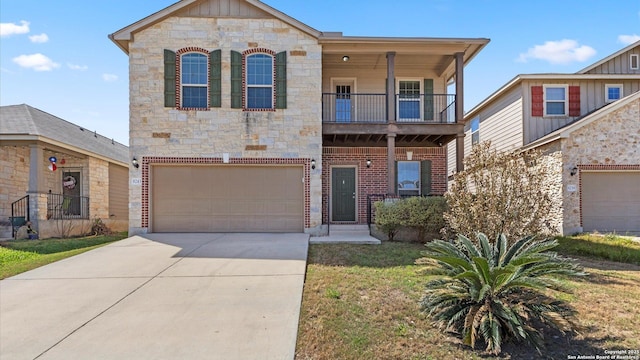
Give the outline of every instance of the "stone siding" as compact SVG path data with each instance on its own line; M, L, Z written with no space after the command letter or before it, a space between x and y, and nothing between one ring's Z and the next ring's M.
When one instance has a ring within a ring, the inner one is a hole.
M0 238L7 238L11 237L11 228L9 218L11 215L11 203L27 195L29 178L30 150L28 146L0 146Z
M321 48L315 39L275 19L192 18L183 17L166 19L136 34L130 46L130 154L142 161L146 157L180 157L220 159L226 154L231 158L263 158L267 164L268 159L313 159L321 163L322 129L319 96L321 92ZM169 49L176 52L185 47L197 47L209 50L222 49L222 106L205 111L191 110L178 110L164 107L163 49ZM258 47L278 52L287 51L287 108L262 112L231 109L230 50L241 52ZM151 187L132 185L129 193L130 209L130 234L145 232L149 229L143 226L143 191L148 192ZM321 223L321 179L319 171L312 171L310 181L310 228L319 227ZM130 178L142 179L142 169L131 167Z
M596 170L603 171L626 171L640 169L640 99L597 119L570 133L569 138L562 138L548 144L538 147L544 154L542 166L547 174L547 181L543 186L548 189L554 201L554 205L552 217L559 233L566 235L583 231L581 215L580 171ZM578 174L572 176L571 171L576 166L579 170Z

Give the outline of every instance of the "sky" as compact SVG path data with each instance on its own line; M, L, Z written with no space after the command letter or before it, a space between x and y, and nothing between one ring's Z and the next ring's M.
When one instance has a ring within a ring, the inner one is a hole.
M348 36L429 37L490 38L490 43L464 68L465 110L471 109L518 74L547 73L574 73L640 39L640 0L623 0L615 3L599 0L421 0L387 1L380 0L263 0L263 2L319 31L339 31ZM172 4L178 0L0 0L0 105L27 104L127 145L129 113L127 55L108 39L108 35Z

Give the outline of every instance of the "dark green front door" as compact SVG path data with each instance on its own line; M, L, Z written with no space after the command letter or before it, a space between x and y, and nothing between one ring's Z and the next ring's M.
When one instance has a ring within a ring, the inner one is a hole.
M332 221L356 221L356 197L355 174L355 168L341 168L337 167L332 169Z

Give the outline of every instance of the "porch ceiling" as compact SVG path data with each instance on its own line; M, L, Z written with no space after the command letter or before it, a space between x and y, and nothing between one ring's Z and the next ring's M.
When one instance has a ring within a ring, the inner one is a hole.
M350 147L387 147L387 134L323 134L323 146ZM439 147L455 139L456 135L396 135L395 146L398 147Z

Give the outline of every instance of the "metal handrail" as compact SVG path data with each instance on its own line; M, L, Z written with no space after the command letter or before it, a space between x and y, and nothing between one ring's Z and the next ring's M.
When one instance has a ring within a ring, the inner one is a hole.
M26 224L30 221L29 200L29 195L27 195L15 201L11 205L11 215L10 219L12 230L12 236L15 240L17 234L17 230L22 226Z

